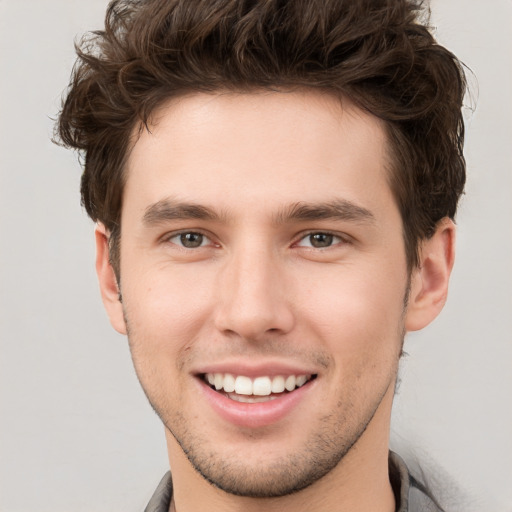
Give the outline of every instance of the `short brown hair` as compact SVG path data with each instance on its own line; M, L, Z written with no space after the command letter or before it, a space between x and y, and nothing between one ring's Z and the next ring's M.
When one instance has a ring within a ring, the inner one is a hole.
M56 128L57 136L65 145L79 150L84 155L84 170L81 183L82 202L91 218L102 222L110 232L111 258L117 273L119 269L119 240L125 163L134 127L147 124L152 112L166 100L190 92L228 90L243 92L258 89L290 90L296 88L318 89L349 98L361 108L384 120L387 128L392 163L390 185L402 215L407 261L410 269L418 264L418 242L432 235L439 220L447 216L453 219L465 181L465 163L462 151L464 132L461 110L466 84L461 64L451 52L436 43L428 28L428 14L419 1L407 0L113 0L108 7L104 30L91 33L77 47L78 58ZM420 16L427 17L424 24L419 21Z

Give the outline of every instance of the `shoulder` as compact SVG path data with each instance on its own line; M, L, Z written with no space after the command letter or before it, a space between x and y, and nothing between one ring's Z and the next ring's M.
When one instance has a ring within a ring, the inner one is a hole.
M389 470L390 480L394 490L397 503L397 512L444 512L425 486L411 475L405 463L397 454L390 452L389 459Z
M151 499L146 507L144 512L168 512L172 497L173 489L171 473L167 472L161 480Z

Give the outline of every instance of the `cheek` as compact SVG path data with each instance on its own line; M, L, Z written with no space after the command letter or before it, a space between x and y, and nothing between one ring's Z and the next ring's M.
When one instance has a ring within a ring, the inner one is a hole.
M352 273L350 277L345 276L340 282L332 281L330 287L322 293L312 294L308 296L307 322L315 330L311 335L323 343L326 350L330 352L334 363L331 369L331 381L334 386L333 396L337 397L337 405L348 409L355 417L370 404L376 405L376 399L380 399L394 381L401 352L403 336L403 299L406 285L399 279L393 284L385 283L378 287L368 274L357 276Z
M130 349L134 367L139 380L151 403L161 417L169 416L182 408L180 404L184 398L186 386L186 374L183 370L187 365L195 340L202 337L201 332L209 316L210 299L205 286L198 287L198 279L176 271L172 272L155 269L156 271L135 274L132 279L126 279L123 285L124 305Z
M208 321L212 305L212 287L207 274L181 268L160 268L156 264L151 271L134 275L132 279L127 279L122 282L125 311L130 336L136 344L144 344L139 351L145 351L146 357L163 358L166 354L176 360L176 353L185 349L187 344L198 337L200 331Z
M371 267L358 271L353 268L343 267L329 271L326 276L310 275L309 287L304 287L302 315L307 316L309 325L318 330L317 336L328 344L331 351L343 353L343 359L353 363L355 359L376 360L380 357L385 357L385 353L395 354L401 345L403 314L403 304L406 287L406 278L395 271L387 273L372 271ZM317 286L323 282L326 286Z

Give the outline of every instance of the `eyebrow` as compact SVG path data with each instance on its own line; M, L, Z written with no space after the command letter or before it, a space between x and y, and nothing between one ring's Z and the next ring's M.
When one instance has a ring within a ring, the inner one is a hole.
M337 199L332 201L324 203L313 203L299 202L285 208L275 216L275 223L280 224L289 221L335 220L347 221L361 223L367 223L371 224L375 221L375 217L371 211L350 201L342 199Z
M212 209L205 206L193 203L178 202L169 198L165 198L155 203L146 208L143 218L143 223L149 226L156 225L167 221L176 220L196 219L201 220L218 221L226 216L220 215Z
M332 220L338 220L362 223L374 223L375 217L371 211L350 201L342 199L338 199L323 203L316 203L298 202L285 207L273 217L273 223L277 225L293 221ZM158 225L167 221L192 219L214 221L222 221L227 219L227 214L218 212L206 206L194 203L180 202L167 197L147 207L143 216L143 223L148 226Z

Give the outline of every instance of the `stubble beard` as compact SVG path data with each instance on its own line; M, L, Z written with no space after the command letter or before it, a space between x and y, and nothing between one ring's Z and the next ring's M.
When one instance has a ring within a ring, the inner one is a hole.
M185 418L180 407L171 410L161 399L162 394L144 386L143 381L135 364L137 375L148 400L165 427L174 438L195 471L216 488L233 495L251 498L278 498L296 493L312 485L323 478L340 464L364 433L374 417L390 387L394 385L393 375L379 395L373 398L371 407L355 403L354 398L358 396L354 389L346 396L340 399L331 413L319 419L307 438L295 451L291 451L280 457L268 457L257 460L246 459L240 452L230 455L218 448L207 428L195 428L190 419ZM248 436L247 443L265 443L265 432ZM359 418L359 422L354 425L354 418Z
M184 420L181 416L173 418L174 429L162 414L153 406L155 411L183 451L194 469L209 483L227 493L238 496L254 498L275 498L290 495L309 487L324 477L339 465L363 434L373 418L388 389L386 389L367 418L347 432L348 418L351 414L350 407L340 419L333 414L320 419L320 426L300 450L271 462L267 460L259 464L252 462L245 463L242 457L227 459L223 453L212 451L205 439L200 436L190 435L184 424Z
M395 367L387 386L376 399L357 424L353 425L351 419L361 415L359 408L353 401L349 403L338 402L336 406L338 410L320 419L318 427L300 450L272 462L265 460L262 464L245 463L242 456L227 459L224 453L214 451L215 443L208 439L209 432L192 433L187 425L187 421L179 411L170 411L164 406L160 406L143 383L134 358L131 332L125 311L125 320L128 330L128 338L137 376L151 406L166 428L174 438L193 467L207 482L227 493L238 496L254 498L275 498L294 494L312 485L324 477L340 464L364 433L374 417L390 387L395 385L399 359L401 359L405 332L403 322L399 328L400 344ZM403 304L403 320L407 307L409 286L407 286Z

